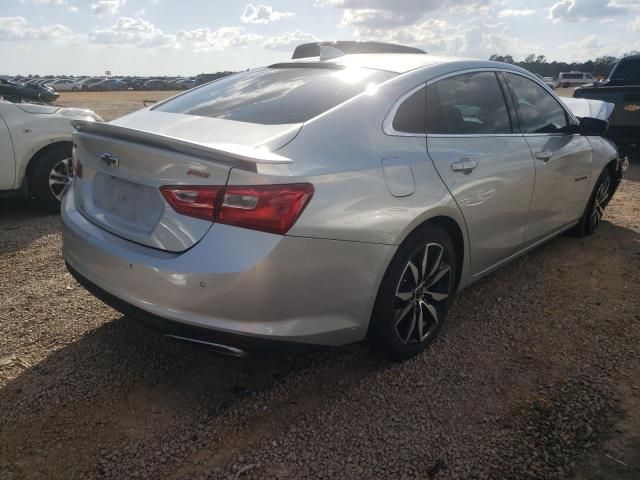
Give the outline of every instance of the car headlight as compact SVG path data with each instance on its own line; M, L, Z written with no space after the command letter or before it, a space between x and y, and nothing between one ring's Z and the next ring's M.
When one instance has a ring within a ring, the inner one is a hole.
M102 118L94 112L90 110L77 108L60 108L56 113L65 117L75 119L79 119L92 121L105 122Z

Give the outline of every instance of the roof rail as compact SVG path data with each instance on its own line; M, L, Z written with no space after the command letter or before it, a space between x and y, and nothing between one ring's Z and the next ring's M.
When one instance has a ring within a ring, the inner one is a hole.
M418 48L402 45L389 43L368 41L328 41L326 42L317 42L302 44L296 47L292 55L292 59L315 57L322 57L321 50L330 48L342 53L330 58L335 58L342 55L351 54L399 53L426 54L427 52Z

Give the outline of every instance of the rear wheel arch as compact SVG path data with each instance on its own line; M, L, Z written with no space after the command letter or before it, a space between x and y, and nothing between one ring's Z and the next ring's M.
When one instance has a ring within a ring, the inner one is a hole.
M444 229L451 239L453 243L457 259L456 285L455 286L456 290L460 283L466 255L465 240L461 226L455 219L447 215L440 214L429 218L423 221L407 233L398 244L401 244L417 231L427 228L430 225L437 225Z

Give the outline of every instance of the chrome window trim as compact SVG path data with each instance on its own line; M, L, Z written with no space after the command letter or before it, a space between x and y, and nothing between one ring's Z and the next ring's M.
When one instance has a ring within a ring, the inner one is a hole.
M421 89L427 87L427 82L424 82L413 88L398 98L386 116L383 122L383 132L390 136L411 137L426 138L426 133L420 133L422 134L397 131L393 128L393 120L394 120L398 110L405 100L406 100ZM426 102L425 104L425 112L426 110Z
M556 94L543 82L535 76L507 68L487 67L477 67L453 71L431 79L411 89L397 99L387 114L383 122L383 131L387 136L428 138L450 138L461 137L465 138L490 137L541 136L553 136L580 135L578 134L546 133L524 133L518 132L498 134L434 134L430 133L420 134L397 131L393 128L393 121L400 106L404 101L419 90L441 80L462 74L480 72L501 72L515 74L531 80L540 86L552 96L573 122L579 125L579 122L569 109L568 110Z

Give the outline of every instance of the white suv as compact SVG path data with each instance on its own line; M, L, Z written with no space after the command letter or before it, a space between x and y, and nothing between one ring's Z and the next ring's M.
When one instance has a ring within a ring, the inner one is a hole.
M94 121L103 121L100 117L90 110L23 103L12 103L0 99L0 197L19 195L35 197L41 206L51 211L59 211L60 201L73 175L71 159L73 127L70 122L75 119Z

